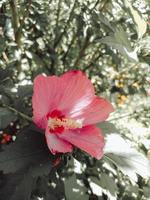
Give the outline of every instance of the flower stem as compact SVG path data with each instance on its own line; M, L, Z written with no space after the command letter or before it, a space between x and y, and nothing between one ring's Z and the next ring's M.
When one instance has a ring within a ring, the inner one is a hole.
M30 122L32 122L32 118L21 112L12 107L5 104L3 104L3 106L14 112L23 118Z

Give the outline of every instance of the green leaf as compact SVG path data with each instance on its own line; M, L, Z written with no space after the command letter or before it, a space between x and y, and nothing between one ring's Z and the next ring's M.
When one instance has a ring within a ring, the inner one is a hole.
M97 11L93 11L93 14L91 16L95 26L98 26L95 28L102 26L103 25L107 32L108 31L113 31L114 33L114 28L111 24L110 21L105 17L107 16L105 16L101 13L97 13Z
M27 95L27 97L32 95L32 85L21 85L23 86L19 86L18 89L18 96L22 98L26 97Z
M150 196L150 188L148 187L143 187L143 192L145 197L149 198Z
M110 192L111 194L111 195L115 196L118 190L118 188L115 181L113 177L111 177L108 175L104 173L101 173L100 178L100 180L97 179L99 178L94 177L90 177L93 182L101 187L106 190Z
M16 120L16 115L12 112L6 108L0 108L0 129L3 129L7 127L10 123L11 122Z
M117 166L120 171L126 175L128 175L132 180L136 181L137 179L137 174L138 174L144 178L149 178L150 176L150 163L148 159L141 153L139 152L135 149L131 147L127 141L120 136L116 134L109 134L111 135L107 135L107 139L105 149L105 159L110 161L111 162Z
M6 46L4 37L1 37L0 35L0 45L1 43L0 48L0 53L1 53L5 50L5 46Z
M2 185L0 191L0 200L5 200L3 199L12 200L30 200L30 198L32 190L32 185L34 181L34 180L31 174L27 172L25 173L24 169L13 174L6 174L1 177Z
M43 50L45 48L45 44L42 38L39 38L36 40L38 44L40 49Z
M8 86L8 85L12 85L12 80L13 79L9 78L13 76L13 71L8 69L0 69L0 84L3 85ZM10 83L11 81L11 84Z
M102 122L98 124L97 123L97 127L99 127L102 131L102 133L106 135L107 134L114 133L118 132L118 130L113 123L111 123L107 121L103 122Z
M33 57L31 52L29 51L25 51L26 56L30 59L34 58Z
M88 188L86 188L80 184L77 183L77 180L75 174L73 174L73 175L67 178L64 182L65 189L66 199L69 200L79 200L77 199L84 200L88 200L89 198L87 194L86 195L87 189Z
M121 26L120 26L118 27L117 27L114 33L109 36L107 36L103 38L100 40L101 42L106 44L118 50L119 50L120 53L132 62L137 62L138 60L137 54L135 50L132 49L130 42L129 42L127 33L125 32Z
M137 184L133 185L129 184L130 185L126 185L126 190L128 194L132 195L135 194L133 195L138 195L139 190L139 186Z
M146 33L147 27L147 25L145 21L140 15L136 9L134 8L133 7L129 0L124 0L125 5L127 9L129 9L131 15L134 22L135 22L138 36L139 39L143 37L142 36Z
M35 172L33 173L36 175L41 175L41 173L48 173L47 168L47 163L49 163L49 170L51 167L50 155L51 156L46 143L44 134L43 134L36 129L35 125L29 125L31 126L25 128L19 133L15 142L8 145L4 145L2 149L3 150L0 154L0 170L4 171L6 173L12 173L22 169L23 168L30 168L30 166L34 167ZM45 170L42 171L42 170L44 164Z
M98 14L98 19L104 24L108 27L110 27L108 28L112 31L114 31L114 27L110 24L109 20L101 13Z
M107 190L113 195L115 195L118 189L116 184L113 178L104 173L101 174L100 183L101 187Z
M29 125L31 126L27 127L19 133L15 142L8 145L2 146L2 152L0 152L0 171L3 171L4 175L2 185L0 192L0 200L1 200L1 197L6 197L3 199L12 200L30 200L31 193L33 188L33 184L34 180L37 180L37 177L42 177L49 174L52 169L51 155L46 143L44 134L41 133L41 130L37 129L34 125Z

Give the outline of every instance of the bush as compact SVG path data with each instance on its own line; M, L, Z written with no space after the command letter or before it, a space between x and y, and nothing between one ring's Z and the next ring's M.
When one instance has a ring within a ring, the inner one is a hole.
M1 0L0 5L0 104L0 139L1 143L0 152L0 200L9 199L14 200L41 199L65 199L70 200L74 199L127 200L146 200L150 198L150 173L149 169L150 133L149 95L150 95L149 79L150 48L149 25L148 19L149 9L148 1L144 0L138 1L103 0L99 1L89 0L85 1L73 0L66 1L56 0L20 0ZM97 95L103 96L110 100L116 109L107 121L97 125L102 129L106 141L104 157L100 160L95 159L78 149L74 149L74 152L55 156L49 152L40 129L32 123L32 106L31 102L33 81L38 74L54 75L60 75L71 69L81 70L87 74L96 88Z

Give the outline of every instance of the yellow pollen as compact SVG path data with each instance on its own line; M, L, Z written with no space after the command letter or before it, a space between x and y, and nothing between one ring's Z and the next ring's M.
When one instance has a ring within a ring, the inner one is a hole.
M54 130L56 127L60 127L62 126L66 129L71 129L82 128L82 123L72 119L68 119L64 118L65 119L53 118L49 118L48 123L48 127Z

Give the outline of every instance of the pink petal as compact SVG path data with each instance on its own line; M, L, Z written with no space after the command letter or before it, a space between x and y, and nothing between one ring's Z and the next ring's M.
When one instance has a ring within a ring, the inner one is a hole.
M76 70L77 71L73 70L66 73L60 77L61 79L61 81L66 83L61 100L59 103L59 108L62 112L63 110L65 114L68 115L76 113L81 113L82 108L83 109L90 104L93 98L95 93L94 88L90 80L80 71Z
M92 156L98 159L102 158L103 154L104 140L103 136L101 133L100 129L94 126L87 126L81 129L73 130L69 130L57 136L67 141L77 147L83 150L88 153Z
M84 126L86 125L95 124L99 122L104 121L108 118L109 114L114 111L114 109L113 107L106 99L98 97L95 97L91 103L91 104L87 106L83 111L82 109L82 113L78 115L78 113L73 114L72 113L71 118L78 119L78 120L81 119L81 122L82 120Z
M69 142L65 141L64 140L59 138L56 134L50 133L49 134L49 130L47 127L45 134L48 147L53 154L57 153L58 152L63 153L72 152L73 148L71 144Z
M61 84L59 84L60 80L58 77L54 76L46 77L42 75L38 75L34 80L34 91L32 99L33 113L33 121L41 128L45 129L47 124L47 120L46 116L49 112L50 110L54 110L60 100L60 99L59 91L61 91Z

